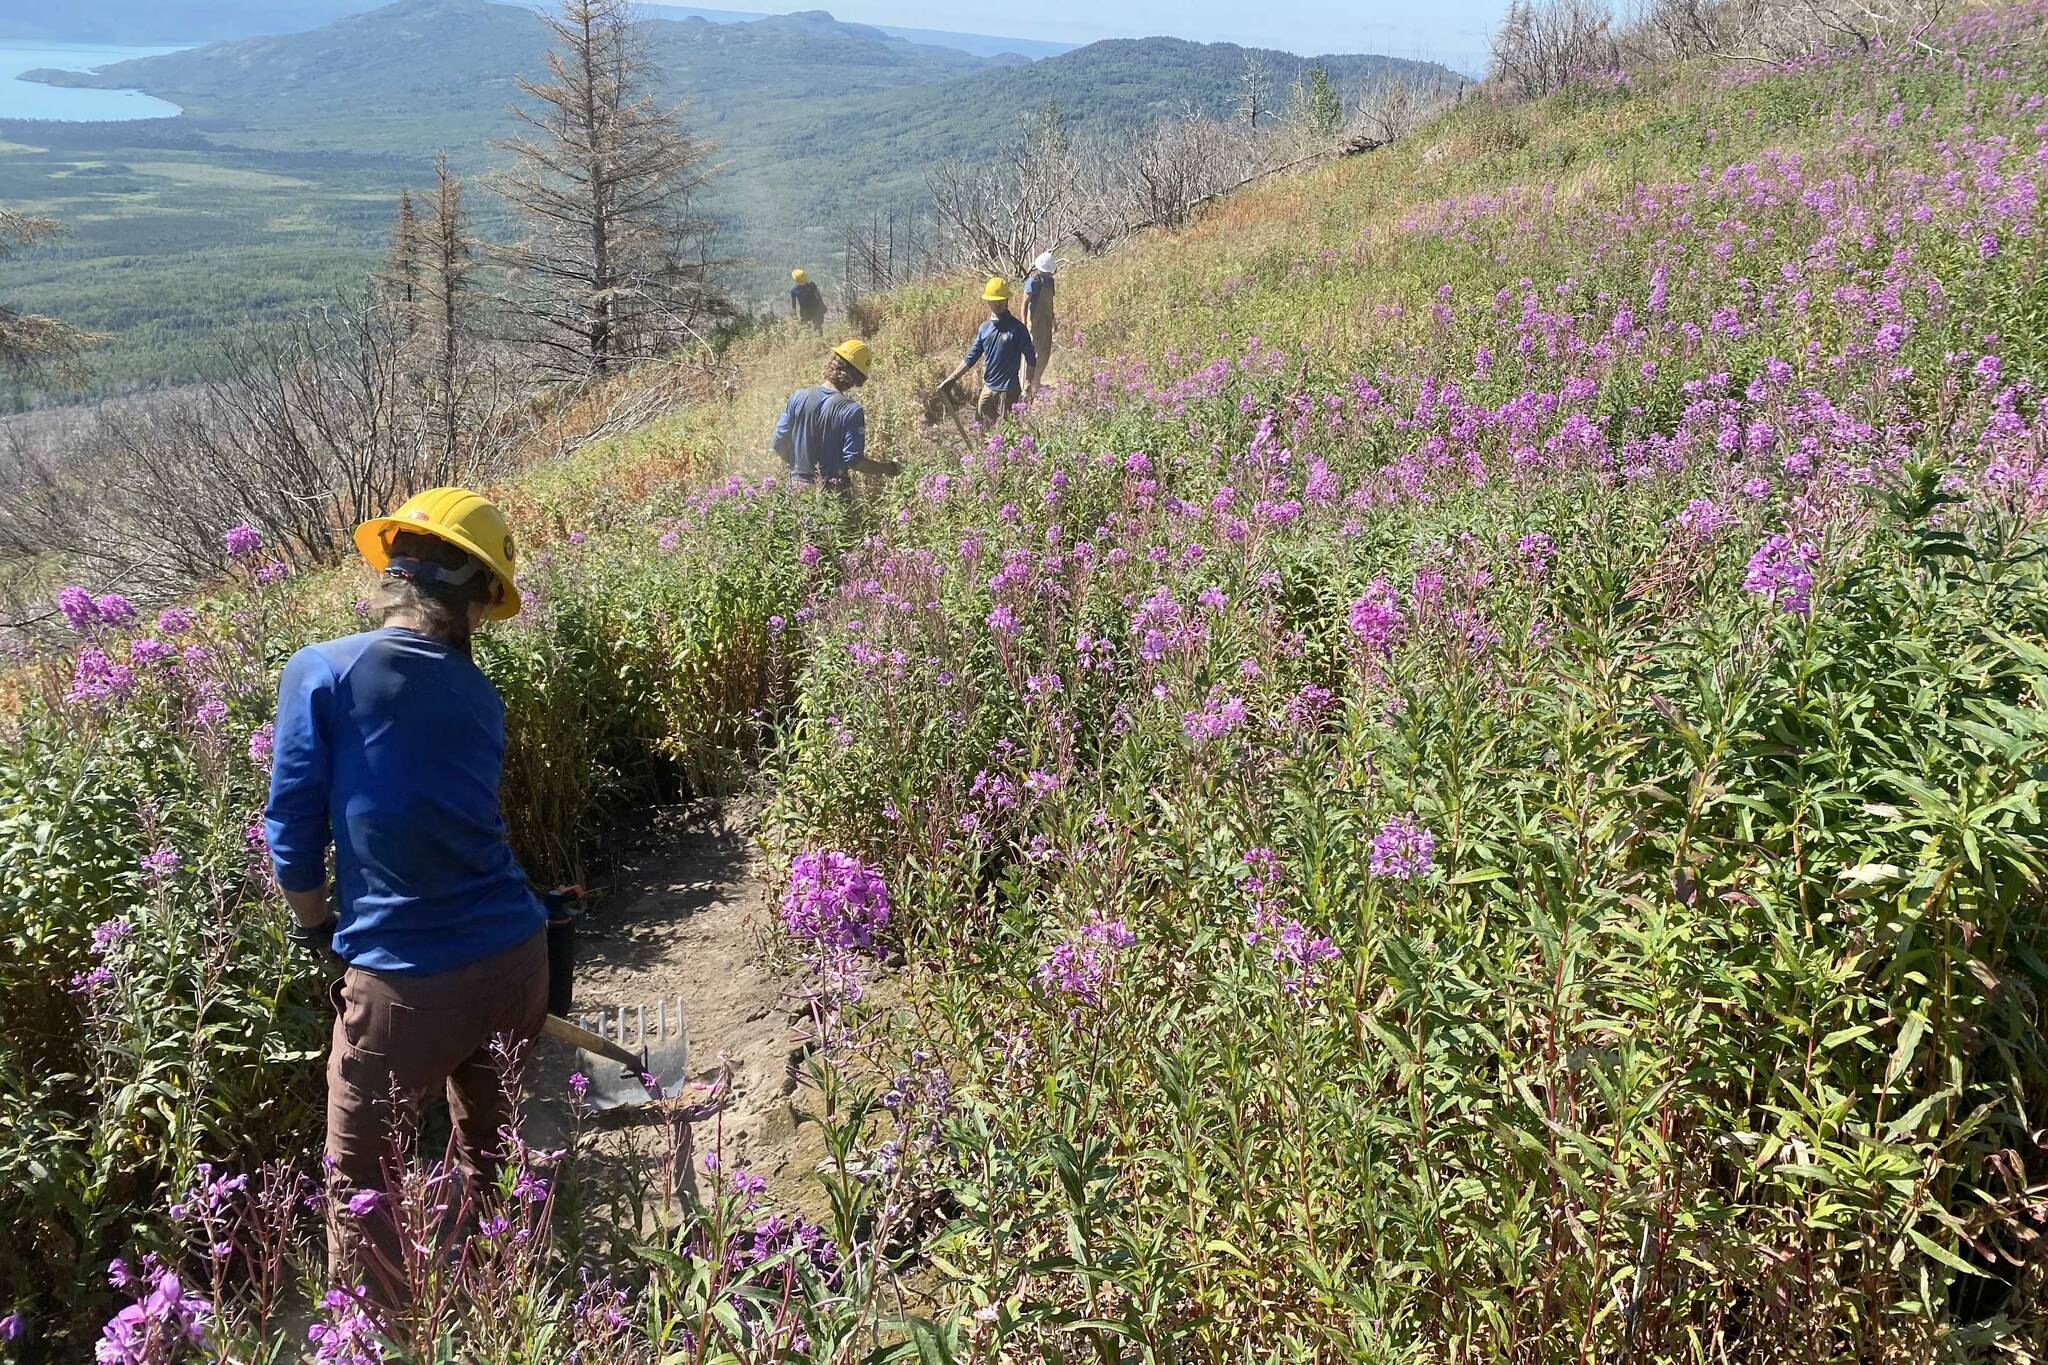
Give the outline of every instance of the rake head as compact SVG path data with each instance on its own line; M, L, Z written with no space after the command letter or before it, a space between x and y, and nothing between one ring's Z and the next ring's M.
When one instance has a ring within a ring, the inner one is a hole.
M599 1111L646 1103L675 1094L687 1075L689 1052L686 1018L681 1000L662 999L646 1004L607 1005L577 1010L569 1016L571 1022L607 1045L600 1050L587 1045L578 1046L578 1061L590 1082L588 1098Z

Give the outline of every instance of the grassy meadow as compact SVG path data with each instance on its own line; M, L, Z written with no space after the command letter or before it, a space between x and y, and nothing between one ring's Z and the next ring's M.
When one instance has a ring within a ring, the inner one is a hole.
M1016 425L988 433L923 423L923 391L963 347L979 309L965 281L930 282L889 297L866 399L873 446L909 467L849 501L777 488L765 437L784 396L817 372L816 343L786 334L748 340L698 404L501 490L526 545L529 609L481 652L509 707L506 816L534 877L575 875L648 804L757 785L790 875L781 921L817 1036L796 1101L830 1152L808 1217L766 1204L752 1175L719 1168L648 1239L570 1150L520 1155L459 1265L426 1274L435 1308L379 1321L342 1287L319 1308L318 1359L1093 1361L2038 1360L2047 1155L2040 789L2048 739L2044 601L2048 7L1974 9L1918 44L1762 66L1613 73L1531 105L1469 103L1409 141L1239 194L1183 232L1068 268L1047 394ZM288 952L249 823L261 800L270 686L291 647L356 620L357 571L259 586L253 559L185 619L74 599L78 647L15 675L0 777L0 1281L17 1289L29 1351L93 1340L117 1311L202 1340L193 1358L293 1359L270 1306L320 1271L291 1200L318 1130L320 981ZM108 1286L107 1259L158 1254L155 1294ZM402 1203L432 1231L432 1171Z

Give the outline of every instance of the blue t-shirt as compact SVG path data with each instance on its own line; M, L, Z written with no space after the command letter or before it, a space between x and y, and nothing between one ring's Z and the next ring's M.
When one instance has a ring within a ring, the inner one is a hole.
M1027 278L1024 285L1024 291L1028 303L1034 303L1043 308L1050 308L1054 301L1056 288L1054 278L1051 274L1043 272L1033 272Z
M772 447L784 457L790 478L799 482L842 481L852 463L865 453L865 414L858 401L826 384L793 392L776 427Z
M1019 374L1024 365L1036 366L1036 351L1027 328L1014 314L1005 313L990 319L982 325L963 363L971 365L976 359L983 359L983 386L997 392L1013 392L1020 387Z
M790 291L791 299L798 309L800 316L807 318L815 316L822 318L825 310L821 292L815 283L806 281L800 284L793 285Z
M504 708L496 691L470 658L440 641L403 629L387 628L303 647L290 658L280 679L272 775L264 824L277 880L286 891L314 891L326 882L325 850L332 844L340 915L334 950L352 965L382 972L425 974L454 970L514 947L542 929L546 916L510 850L498 797L504 749Z

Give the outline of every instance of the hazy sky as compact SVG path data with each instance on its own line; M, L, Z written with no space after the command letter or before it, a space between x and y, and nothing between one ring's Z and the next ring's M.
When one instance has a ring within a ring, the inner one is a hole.
M1360 51L1437 60L1465 69L1483 60L1488 34L1505 10L1506 0L1189 0L1038 0L1034 3L966 9L944 0L803 0L844 20L1067 41L1163 34L1205 41L1226 41L1310 54ZM731 8L777 10L786 5L724 0ZM694 0L701 5L718 5L721 0Z

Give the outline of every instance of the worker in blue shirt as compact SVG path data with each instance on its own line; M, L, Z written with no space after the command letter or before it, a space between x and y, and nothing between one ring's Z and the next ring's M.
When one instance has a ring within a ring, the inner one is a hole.
M793 313L803 325L811 327L815 333L822 335L825 318L825 303L819 287L809 280L805 270L798 268L791 271L792 286L789 292Z
M1019 399L1035 397L1037 353L1029 331L1009 310L1010 290L1005 279L995 276L989 278L981 295L991 316L980 328L961 365L939 385L944 390L965 375L978 359L983 362L983 377L976 405L977 419L993 426L1015 406Z
M865 451L865 412L850 392L866 382L873 358L868 343L854 337L833 348L829 354L823 384L800 389L791 395L776 427L771 445L783 457L790 481L805 485L821 484L843 490L848 487L847 474L853 470L890 477L901 471L899 462L868 457Z
M473 1182L494 1180L513 1110L494 1042L521 1046L540 1032L547 1005L546 915L510 849L500 805L504 704L471 657L471 636L484 620L505 620L519 612L512 537L498 508L468 489L438 487L357 528L354 544L380 575L381 628L303 647L285 665L279 687L269 796L263 820L275 877L294 916L293 941L347 962L330 993L336 1010L327 1075L326 1156L339 1207L361 1191L381 1190L394 1161L389 1100L394 1091L412 1105L445 1088L460 1165ZM388 1303L398 1291L396 1226L379 1200L369 1215L338 1218L328 1234L336 1274L358 1274Z

